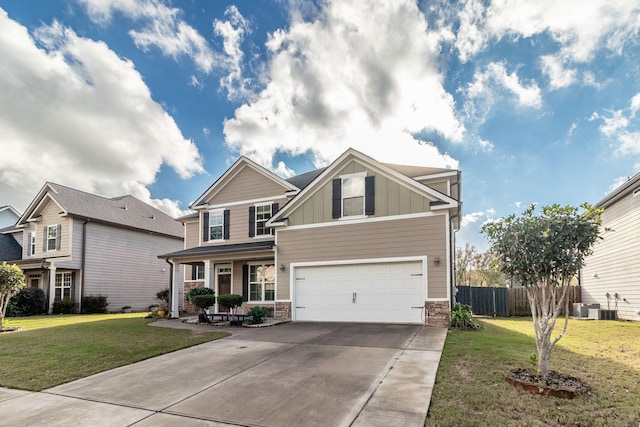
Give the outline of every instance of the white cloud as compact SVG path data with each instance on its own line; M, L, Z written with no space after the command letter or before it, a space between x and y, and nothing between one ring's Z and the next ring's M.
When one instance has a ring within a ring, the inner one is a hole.
M501 95L505 93L509 94L515 97L517 104L521 107L540 109L542 102L541 91L534 79L527 85L521 82L516 72L508 73L504 62L492 62L487 65L485 70L475 72L472 82L468 83L467 87L462 89L467 98L464 109L468 118L471 118L480 123L484 121L494 103L498 101Z
M166 163L184 178L203 171L200 154L192 141L185 139L171 116L151 97L149 89L130 61L120 58L103 43L83 38L56 22L35 32L45 50L38 48L26 29L8 17L5 11L0 9L0 78L0 137L5 155L0 156L0 199L17 207L25 207L45 181L51 181L103 195L118 195L129 193L148 202L152 201L146 186L152 184L161 166ZM153 202L162 204L169 212L178 212L176 204L167 200Z
M565 69L561 61L557 56L549 55L541 56L542 71L549 76L550 82L550 89L558 89L570 86L577 81L577 70L573 69Z
M635 118L637 113L640 109L640 93L639 93L632 97L632 98L630 102L630 105L631 115L634 119Z
M234 5L227 7L224 14L228 19L227 21L215 20L213 25L215 34L222 37L224 40L223 45L224 51L227 56L227 62L228 74L220 79L220 87L226 90L230 100L246 98L251 94L249 87L251 83L251 79L244 77L242 71L244 54L241 48L245 35L250 33L250 29L249 24Z
M144 26L141 30L131 30L129 33L137 47L147 52L151 47L156 47L165 55L176 59L183 55L190 57L201 71L207 73L211 72L213 68L225 64L226 58L210 48L205 38L195 29L180 18L180 9L169 7L159 0L78 0L85 4L90 18L95 22L105 25L110 21L114 12L119 12L133 20L142 22Z
M607 111L607 115L601 115L595 111L590 118L590 121L600 120L604 123L598 127L602 134L617 144L615 153L619 155L640 155L640 132L637 128L638 123L634 120L640 104L640 94L636 94L630 101L630 105L628 111L621 109L619 110Z
M562 1L552 0L507 0L493 1L486 5L478 0L466 1L459 14L460 26L455 45L462 61L467 61L487 47L490 40L499 40L505 37L531 37L538 34L546 33L561 45L557 53L564 61L581 62L589 61L596 50L603 48L620 55L626 44L637 43L640 22L637 2L625 0L566 0Z
M250 102L238 108L232 118L225 121L224 128L226 142L231 149L250 156L262 164L272 168L273 157L278 151L295 155L311 152L317 166L325 165L350 146L383 161L457 167L457 161L446 154L440 153L436 146L413 136L421 132L436 132L453 141L461 141L464 129L457 117L453 98L444 88L438 58L441 40L447 38L445 33L428 31L426 20L413 1L324 2L316 12L294 13L289 28L271 33L267 44L270 54L267 86ZM310 14L312 18L305 21L301 18Z

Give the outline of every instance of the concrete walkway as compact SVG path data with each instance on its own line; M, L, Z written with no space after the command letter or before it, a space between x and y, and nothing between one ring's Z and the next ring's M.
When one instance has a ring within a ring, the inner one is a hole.
M0 388L0 424L11 426L176 426L281 426L297 425L314 426L423 426L447 330L441 327L405 325L339 324L301 323L295 322L261 329L227 329L233 336L164 355L35 393ZM155 326L210 330L215 328L205 325L190 325L174 320L157 322Z

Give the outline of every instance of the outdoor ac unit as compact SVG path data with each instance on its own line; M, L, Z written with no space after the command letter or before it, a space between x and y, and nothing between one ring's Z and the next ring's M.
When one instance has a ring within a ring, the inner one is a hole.
M600 304L590 304L574 303L573 306L573 315L574 317L585 318L589 317L589 310L592 309L598 309L600 308Z

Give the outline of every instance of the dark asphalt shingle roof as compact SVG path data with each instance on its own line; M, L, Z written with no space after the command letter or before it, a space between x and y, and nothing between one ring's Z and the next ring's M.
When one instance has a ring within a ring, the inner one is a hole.
M22 248L14 238L13 236L5 234L0 234L0 263L3 261L12 261L21 259L22 255Z
M182 238L184 233L182 224L163 212L145 203L130 195L111 198L106 198L50 182L49 184L56 192L48 192L49 196L57 202L69 215L127 227Z
M271 240L266 241L262 241L246 243L212 246L201 246L174 252L158 256L158 258L175 258L208 255L218 255L260 250L265 250L272 249L275 245L275 241Z

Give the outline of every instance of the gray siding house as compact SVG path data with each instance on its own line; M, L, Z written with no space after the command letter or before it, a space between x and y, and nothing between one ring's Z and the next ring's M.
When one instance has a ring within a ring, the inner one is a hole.
M12 232L14 229L16 223L20 217L20 214L12 207L7 205L0 207L0 264L4 261L20 258L22 249L19 241Z
M147 310L151 304L157 303L155 294L169 285L171 266L157 257L158 254L183 248L183 226L168 215L129 195L115 198L106 198L53 183L46 183L20 218L11 233L23 242L21 258L12 261L21 267L27 277L27 285L43 289L46 293L51 307L55 299L71 298L80 303L83 296L94 295L107 295L109 304L108 310L117 312L127 305L138 311Z
M618 318L639 321L640 317L640 172L610 193L595 206L605 209L602 218L603 226L612 230L602 234L604 239L595 245L593 254L586 259L586 264L581 273L582 302L586 304L600 304L601 309L617 310Z
M460 173L456 170L385 164L350 148L329 166L284 180L245 157L239 159L189 207L197 212L179 219L185 224L185 249L161 255L174 265L174 283L179 284L178 270L181 265L186 266L185 288L204 286L214 289L216 294L234 293L243 295L243 311L257 305L268 307L276 317L302 321L325 321L447 324L452 296L454 231L458 229L460 217ZM177 315L184 289L174 287L171 311L173 316Z

